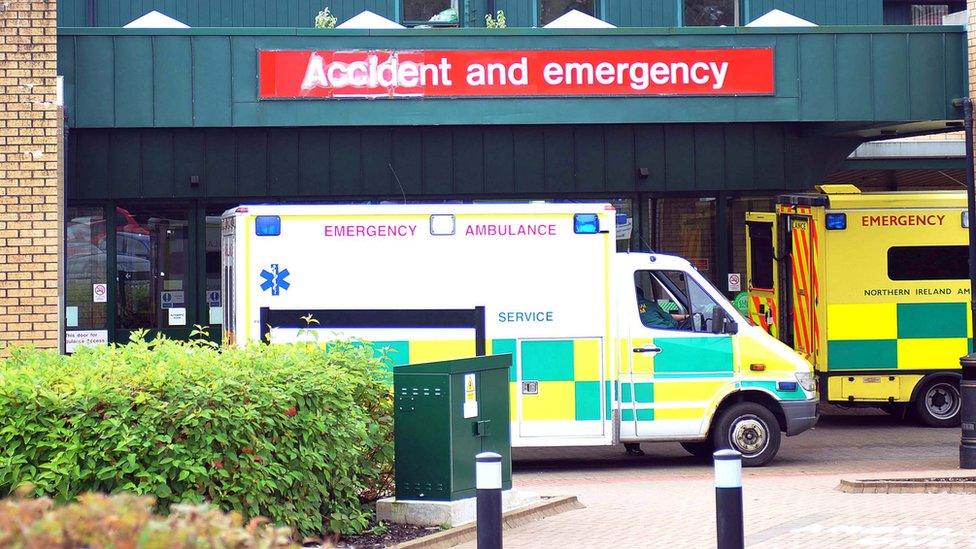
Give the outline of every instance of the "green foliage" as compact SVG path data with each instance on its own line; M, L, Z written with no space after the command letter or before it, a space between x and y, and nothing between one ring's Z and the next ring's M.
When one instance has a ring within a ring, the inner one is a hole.
M275 528L260 520L251 520L245 528L240 513L225 514L205 505L195 506L175 505L167 518L152 514L154 499L148 496L85 494L73 503L56 508L49 498L33 499L12 498L0 502L0 547L19 548L46 547L54 548L101 547L156 549L190 549L206 547L278 549L299 547L292 542L288 528Z
M485 14L486 28L493 29L502 29L507 28L507 23L504 11L502 10L498 10L494 18L491 13Z
M337 23L337 19L330 11L328 7L326 7L317 14L314 20L314 27L320 29L334 29Z
M85 492L128 492L155 496L159 510L176 503L210 502L221 509L241 512L245 518L265 516L304 535L323 532L356 533L367 527L370 513L363 504L389 492L392 467L392 403L389 371L369 346L353 342L305 343L215 349L204 339L183 343L160 338L147 342L139 332L127 346L83 348L69 357L31 349L12 349L10 358L0 361L0 497L26 482L33 485L36 496L46 495L64 503Z

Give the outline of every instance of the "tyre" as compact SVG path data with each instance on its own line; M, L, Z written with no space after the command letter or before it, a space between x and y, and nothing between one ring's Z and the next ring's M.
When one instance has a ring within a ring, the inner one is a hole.
M714 452L714 447L711 441L701 441L699 442L682 442L681 445L686 451L697 458L704 460L711 459L712 455Z
M733 405L723 411L714 423L711 438L715 449L732 449L741 453L743 467L755 467L765 465L773 459L779 450L781 439L780 425L771 411L760 404L749 402L742 402Z
M950 378L940 378L926 382L918 393L914 402L914 411L916 416L922 424L932 427L954 427L960 425L960 418L961 398L958 380Z

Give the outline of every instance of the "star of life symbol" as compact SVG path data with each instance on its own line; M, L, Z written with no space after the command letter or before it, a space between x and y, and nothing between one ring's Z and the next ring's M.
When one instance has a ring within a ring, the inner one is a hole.
M270 271L265 269L261 271L260 275L264 280L260 287L264 291L271 290L271 295L275 296L279 295L280 290L286 290L290 287L290 283L285 280L290 274L288 269L279 269L279 264L271 264Z

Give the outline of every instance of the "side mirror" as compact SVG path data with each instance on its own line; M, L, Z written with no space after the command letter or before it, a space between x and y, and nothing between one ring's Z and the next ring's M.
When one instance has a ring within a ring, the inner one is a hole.
M737 333L737 325L728 316L725 310L719 306L715 306L712 311L711 327L714 334L728 334L732 335Z

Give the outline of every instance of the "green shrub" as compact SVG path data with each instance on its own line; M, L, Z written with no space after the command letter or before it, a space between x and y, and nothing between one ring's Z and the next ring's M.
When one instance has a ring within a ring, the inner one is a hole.
M128 492L155 496L159 510L176 503L211 502L220 509L240 511L246 518L264 516L301 534L356 533L366 527L370 515L363 503L388 492L392 468L392 403L388 370L368 346L344 342L330 344L252 345L243 349L216 349L201 341L188 343L162 339L147 342L138 334L129 345L81 349L70 357L29 349L13 349L10 358L0 361L0 497L23 483L32 483L36 496L48 495L63 503L85 492Z
M250 548L273 549L299 547L290 540L288 528L276 528L259 520L251 520L245 528L239 513L226 514L206 506L174 506L168 517L155 516L152 512L153 498L147 496L84 494L76 502L56 508L50 498L26 499L16 498L0 501L0 548L79 548L138 547L142 549Z

